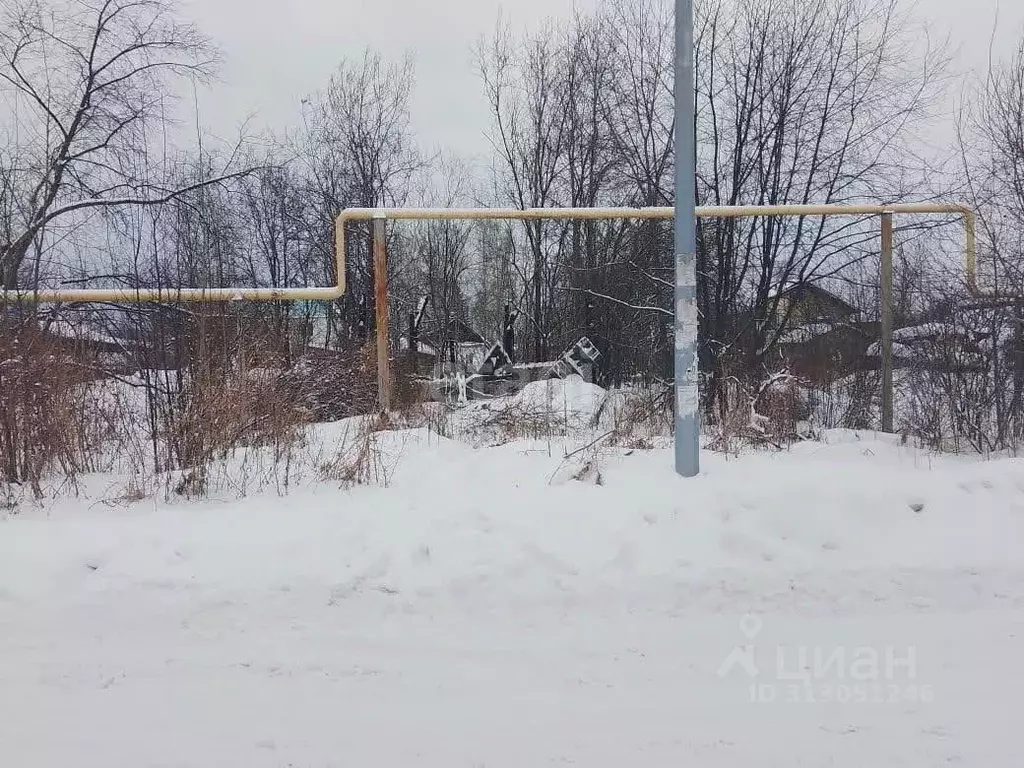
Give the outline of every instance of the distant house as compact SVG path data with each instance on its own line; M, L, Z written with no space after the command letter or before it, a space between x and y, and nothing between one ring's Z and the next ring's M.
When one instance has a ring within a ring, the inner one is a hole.
M867 354L872 342L878 338L879 323L875 322L839 322L832 324L817 323L795 328L783 334L778 341L778 351L791 373L811 382L824 383L871 366Z
M408 334L404 334L400 337L398 346L400 358L408 364L412 372L421 375L432 374L439 356L437 350L429 342L417 339L416 344L416 352L414 360L410 351Z
M791 372L805 379L816 382L824 382L866 367L866 353L872 342L878 339L879 323L872 321L865 321L855 307L841 297L820 285L812 283L789 284L770 296L775 300L774 327L783 329L776 339L777 349Z
M428 318L417 334L415 339L416 357L416 370L422 374L440 376L460 373L475 374L483 364L492 345L464 319L453 318L446 322L432 321ZM399 338L399 349L409 355L410 344L407 332Z
M18 308L12 311L5 310L0 319L0 344L11 342L24 353L35 355L50 355L74 366L78 374L88 378L94 378L106 371L125 373L135 370L131 360L133 350L130 344L91 322L81 322L79 317L54 316L44 311L25 312L25 308Z
M800 283L786 285L769 295L776 300L775 315L774 319L776 326L784 324L791 328L816 323L826 323L831 324L855 319L858 314L857 309L840 297L817 283Z
M953 372L985 369L987 356L991 349L992 338L990 329L972 329L947 323L931 322L894 329L892 351L894 368L910 367ZM871 368L881 367L881 340L873 342L865 352ZM1005 343L1013 332L1008 327L1002 336L998 341Z

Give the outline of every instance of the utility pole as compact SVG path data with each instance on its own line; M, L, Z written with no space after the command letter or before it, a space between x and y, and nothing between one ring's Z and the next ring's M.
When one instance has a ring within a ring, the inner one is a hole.
M692 0L676 0L675 77L675 238L676 281L675 290L675 376L676 398L675 433L675 466L677 473L685 477L693 477L699 474L700 418L697 355L697 328L698 324L696 274L695 185L696 171L694 113L694 68Z
M893 219L892 213L883 213L881 219L881 272L880 276L881 292L881 321L880 325L882 390L881 429L882 433L892 433L894 421L893 350Z

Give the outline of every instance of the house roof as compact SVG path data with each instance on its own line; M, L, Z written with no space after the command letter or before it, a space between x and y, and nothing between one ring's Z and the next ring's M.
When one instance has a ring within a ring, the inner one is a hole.
M76 323L62 319L51 321L46 328L51 335L68 340L85 342L104 345L117 348L122 348L126 341L116 338L89 322L80 322Z
M465 343L486 344L486 340L465 321L459 318L452 318L446 326L439 323L431 325L420 333L420 338L436 346L440 346L443 339L461 344Z
M786 296L793 293L802 293L806 292L816 294L827 298L848 307L852 310L856 309L843 298L835 293L830 291L818 282L806 281L788 281L785 283L775 287L769 291L768 298L776 298L780 296Z

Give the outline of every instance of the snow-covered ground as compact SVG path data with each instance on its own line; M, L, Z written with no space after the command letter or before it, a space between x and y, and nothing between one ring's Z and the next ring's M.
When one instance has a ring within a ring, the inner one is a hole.
M674 476L670 450L633 451L596 447L565 460L565 453L588 443L532 440L479 449L419 429L381 435L388 471L387 487L306 486L289 496L110 506L85 499L25 510L0 523L0 767L45 768L420 766L857 766L1024 766L1024 745L1018 736L1024 659L1024 461L932 456L865 433L834 432L786 452L703 457L703 476L689 481Z

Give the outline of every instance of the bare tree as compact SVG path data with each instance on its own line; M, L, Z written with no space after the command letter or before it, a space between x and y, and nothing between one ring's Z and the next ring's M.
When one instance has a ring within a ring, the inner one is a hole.
M519 208L546 207L558 204L558 186L563 170L568 120L564 78L559 77L565 68L564 48L559 44L556 26L549 25L540 32L520 42L515 41L507 27L500 26L491 40L477 48L477 60L495 126L492 140L499 158L499 195ZM534 359L546 358L555 317L552 307L559 263L552 253L551 239L540 221L524 223L529 252L528 262L515 267L522 272L525 301L516 303L530 324Z
M609 0L604 11L606 17L604 26L611 38L611 58L616 75L607 88L606 120L612 135L615 178L620 204L643 206L670 206L674 198L674 7L663 0ZM603 340L609 354L604 366L611 372L626 373L649 372L664 380L672 376L672 320L670 312L635 309L630 307L648 307L667 310L671 306L674 283L674 255L671 224L647 222L630 230L625 242L616 249L605 269L606 284L603 293L612 295L629 306L600 302L603 311L613 313L613 333ZM616 349L615 335L635 340L633 351Z
M993 345L991 363L995 417L995 446L1017 445L1024 437L1024 271L1024 44L1023 40L1007 60L991 62L985 79L961 113L958 127L962 173L980 224L980 281L986 290L1002 298L988 303L987 330L993 338L998 338L1001 330L1006 336L1006 345Z
M607 122L621 166L621 173L629 198L637 204L649 206L670 205L674 197L674 149L673 139L675 127L674 91L674 17L672 4L663 0L612 0L608 5L604 27L612 37L611 61L616 75L609 84L607 104Z
M175 86L188 78L202 79L210 74L216 58L209 43L193 26L179 21L169 0L11 0L5 4L0 25L0 83L14 108L9 128L14 137L0 159L10 204L3 226L4 241L0 243L0 285L13 288L34 245L39 246L44 232L60 223L79 223L86 212L120 206L161 204L229 176L225 169L181 187L153 178L143 161L151 127L165 117L165 105Z
M809 2L742 0L728 7L718 0L708 0L701 6L697 58L698 202L705 204L790 204L902 198L922 185L923 175L906 143L908 129L924 122L940 86L945 55L940 47L921 50L913 22L896 0L813 0ZM878 237L874 229L857 220L763 218L701 224L699 236L700 307L705 345L702 358L714 401L715 382L722 374L721 363L730 358L743 370L754 370L785 329L785 322L775 323L781 287L817 281L870 254Z
M1024 40L1008 60L991 64L985 79L961 113L958 128L963 176L967 182L967 190L979 214L982 244L987 252L984 278L988 289L1005 294L1024 294L1024 156Z
M467 293L471 265L470 227L466 222L450 221L426 221L412 227L408 245L413 255L412 285L407 286L409 295L406 304L411 310L420 296L427 296L431 322L423 329L438 346L438 354L447 350L450 355L449 361L453 364L456 323L471 321ZM469 167L454 157L443 157L422 196L443 207L466 205L472 196Z
M775 204L900 199L915 191L927 195L924 168L907 145L909 130L924 123L942 83L945 55L941 47L922 46L917 26L898 0L701 0L696 6L696 129L699 141L697 194L700 204ZM671 0L605 0L592 15L577 17L566 29L551 25L518 41L503 27L480 52L481 73L492 111L500 197L520 207L572 204L667 205L673 200L674 50ZM541 226L526 226L528 259L515 263L529 304L522 316L533 326L535 355L552 336L555 315L564 329L588 329L586 319L598 305L607 335L601 340L623 373L635 366L669 375L672 343L670 325L674 259L669 227ZM758 370L786 326L775 322L780 286L821 280L872 254L878 235L864 220L765 219L700 222L698 241L701 363L715 401L715 381L743 370Z
M325 93L309 101L302 152L315 196L317 230L310 234L325 263L330 264L333 257L331 227L336 215L345 207L399 206L406 202L414 174L424 167L424 162L413 141L410 126L410 102L414 79L413 60L408 56L398 63L388 63L377 53L367 50L360 60L341 62ZM354 229L347 240L349 251L346 255L348 274L349 295L339 302L346 321L348 335L366 335L372 326L374 273L368 230Z
M294 287L315 284L322 276L322 270L316 268L317 254L309 237L310 201L305 182L298 174L295 167L266 162L263 168L241 182L238 236L243 248L245 283L274 287ZM299 347L310 338L316 309L309 303L275 302L258 308L267 321L272 338L269 346L275 349L289 368Z

